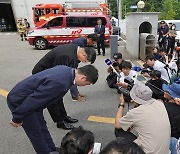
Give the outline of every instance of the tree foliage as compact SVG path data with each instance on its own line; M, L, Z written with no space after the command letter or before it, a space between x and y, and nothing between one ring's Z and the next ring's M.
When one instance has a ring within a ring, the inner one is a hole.
M161 12L161 14L159 16L160 19L171 19L171 20L175 19L180 20L180 0L144 0L145 4L145 8L142 10L145 12ZM133 9L129 7L132 6L136 6L139 0L122 0L122 14L123 18L125 18L125 14L129 12L136 12L137 10L138 9ZM108 0L109 9L112 11L112 15L116 17L118 17L118 13L117 8L118 4L116 3L120 0Z

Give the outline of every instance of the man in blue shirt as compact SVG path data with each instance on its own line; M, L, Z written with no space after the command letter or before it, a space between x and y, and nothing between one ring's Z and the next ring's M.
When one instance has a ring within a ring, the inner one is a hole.
M47 128L46 123L43 116L43 109L47 108L47 106L51 105L57 102L55 101L61 97L62 99L69 89L74 83L79 86L83 86L93 84L95 84L98 78L98 71L95 67L91 65L87 65L78 69L70 68L66 66L61 65L38 73L31 76L23 80L16 85L9 93L7 97L7 103L12 113L13 118L10 124L15 127L22 126L27 135L31 142L37 154L48 154L51 152L56 151L56 148L53 142L50 134Z
M160 24L161 25L159 29L158 27L158 32L159 36L158 40L159 44L159 47L164 47L165 51L166 50L167 42L167 37L169 30L168 25L167 27L165 21L161 21Z

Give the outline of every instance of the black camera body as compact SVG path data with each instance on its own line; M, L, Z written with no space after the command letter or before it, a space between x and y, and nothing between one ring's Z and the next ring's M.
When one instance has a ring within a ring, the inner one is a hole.
M130 91L133 87L134 83L134 80L129 78L125 78L124 81L126 83L128 83L128 87L126 88L124 88L121 86L118 87L118 91L116 91L120 94L123 94L125 102L130 102L131 98L130 95Z
M147 73L150 74L152 71L149 67L147 63L146 63L142 65L145 67L143 69L142 67L141 74Z

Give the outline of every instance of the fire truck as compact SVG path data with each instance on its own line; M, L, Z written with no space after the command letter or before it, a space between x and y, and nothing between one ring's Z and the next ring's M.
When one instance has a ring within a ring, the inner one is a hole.
M105 25L105 43L109 43L110 36L111 32L111 27L108 15L108 9L105 3L89 3L81 2L77 3L67 3L63 5L57 5L60 6L55 9L55 5L50 5L49 3L48 6L50 6L54 6L51 8L47 8L51 10L56 10L56 13L54 17L50 16L50 15L53 11L47 16L38 16L41 23L41 25L32 29L29 30L28 39L29 37L29 44L34 46L38 49L41 50L45 49L49 46L51 45L56 46L58 45L71 43L73 40L79 37L87 36L89 34L94 33L94 28L97 23L97 19L101 19L102 20L102 24ZM43 5L44 7L43 12L46 14L47 7L44 6L47 6L47 5ZM36 9L36 7L34 7L34 12ZM40 19L43 17L43 20Z
M91 3L87 2L89 3L81 2L77 3L77 2L74 3L70 2L72 3L58 4L37 4L32 8L33 12L33 20L36 27L40 26L46 22L47 21L57 16L62 15L66 15L74 13L78 14L77 13L77 12L82 13L94 12L95 13L100 12L104 15L108 15L108 9L106 3L96 3L98 2Z

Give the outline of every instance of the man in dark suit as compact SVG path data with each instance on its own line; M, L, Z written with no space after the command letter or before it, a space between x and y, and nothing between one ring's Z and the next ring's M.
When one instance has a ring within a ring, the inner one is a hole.
M76 39L72 41L72 44L75 44L81 47L92 47L97 43L98 39L97 35L95 34L91 34L87 35L87 37L81 37Z
M76 39L72 41L72 44L75 44L81 47L93 47L95 43L96 45L97 43L98 38L96 34L90 34L88 35L86 36L88 37L81 37ZM74 85L70 88L70 92L72 97L72 101L86 101L86 95L79 93L78 89L76 85Z
M43 113L43 109L47 108L49 105L51 106L59 100L63 100L62 99L72 85L75 83L79 86L83 86L93 84L95 84L98 78L98 71L95 67L91 65L87 65L78 69L76 69L60 65L62 66L57 66L50 69L45 70L36 74L32 75L18 83L9 93L7 97L7 103L12 113L12 119L10 123L13 127L18 127L22 126L27 135L31 142L37 154L49 154L54 151L56 151L56 148L46 125L46 121L44 119ZM59 104L63 106L63 103Z
M105 35L105 27L106 26L102 25L102 20L100 19L97 20L97 26L96 24L94 31L96 35L97 33L98 39L97 45L98 51L98 55L101 55L100 49L100 45L101 47L103 52L103 56L105 56L105 44L104 43L105 37L104 33Z
M80 61L81 62L89 62L94 63L94 62L96 58L96 54L94 49L90 47L81 48L74 44L69 44L65 45L59 46L53 49L44 56L35 66L32 71L32 74L35 74L42 71L53 67L57 65L65 65L73 68L77 68ZM47 108L54 122L57 123L57 127L60 128L66 129L67 130L72 129L75 127L69 123L74 123L79 121L76 119L74 119L68 116L67 115L63 102L63 100L61 97L55 101L57 102Z

